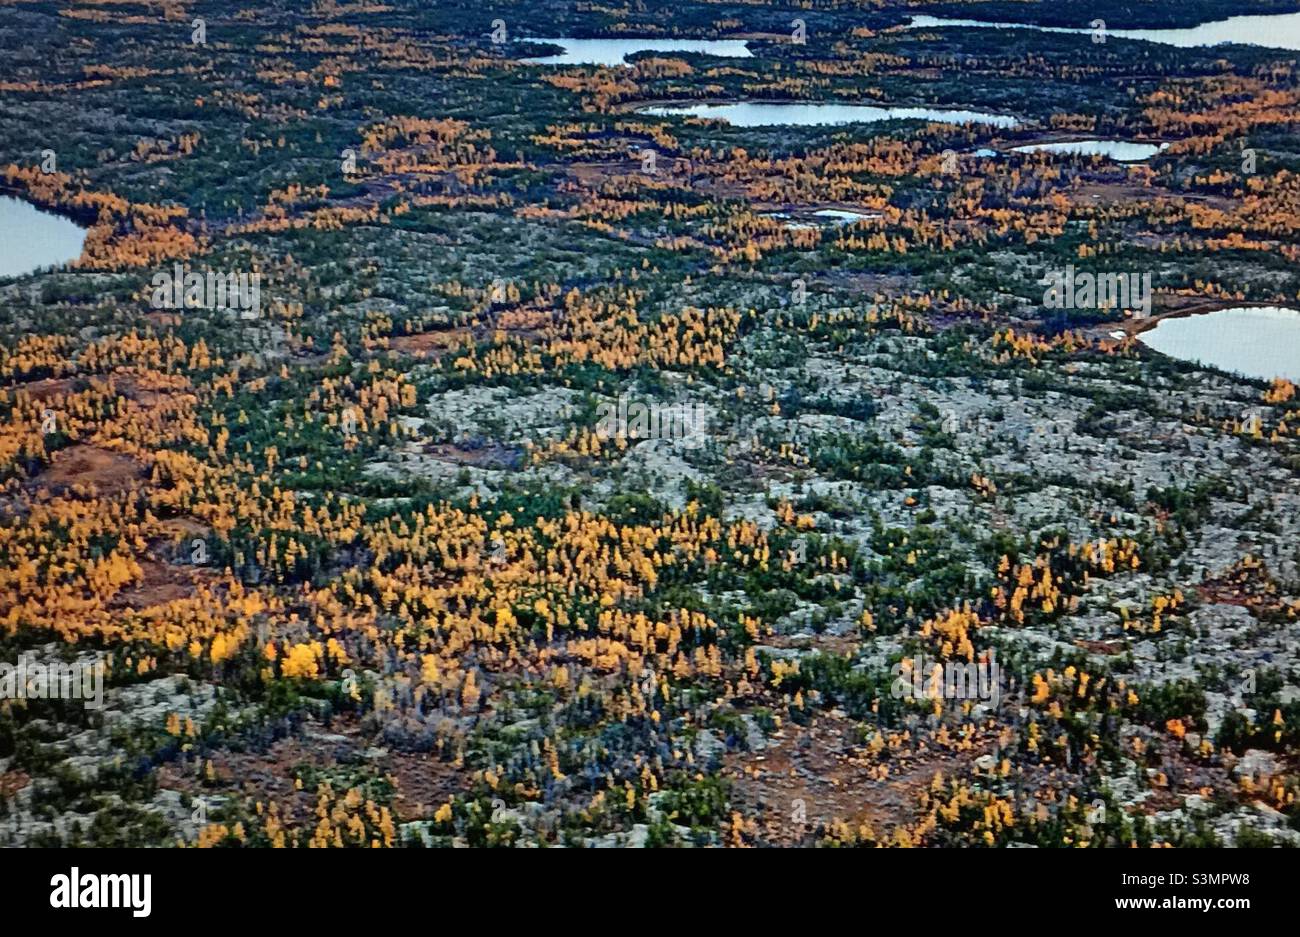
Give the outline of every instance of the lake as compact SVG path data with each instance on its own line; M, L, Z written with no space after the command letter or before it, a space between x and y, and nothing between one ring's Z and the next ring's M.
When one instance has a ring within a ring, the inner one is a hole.
M812 212L814 217L825 219L834 224L850 224L862 221L881 217L880 213L865 213L856 211L839 209L822 209Z
M1163 319L1153 328L1139 334L1139 340L1154 350L1178 359L1212 366L1221 370L1265 380L1281 377L1300 383L1300 310L1277 307L1234 307L1203 314Z
M1167 144L1156 145L1152 144L1110 140L1084 140L1037 144L1014 147L1011 152L1024 153L1045 152L1058 154L1079 155L1098 155L1122 162L1128 162L1146 160L1160 152Z
M1106 29L1107 37L1141 40L1187 48L1225 43L1235 43L1275 49L1300 50L1300 13L1264 15L1242 15L1185 28L1143 29ZM1018 23L1001 23L964 19L947 19L928 16L913 16L905 28L951 27L1021 29L1059 33L1090 34L1094 31L1087 27L1049 27Z
M60 266L80 258L86 235L86 230L64 217L43 211L24 201L0 195L0 277L23 276L45 267Z
M676 107L650 107L641 109L639 113L667 117L696 117L721 120L738 127L797 126L838 125L912 119L960 125L970 123L1006 128L1014 127L1019 122L1013 117L977 111L908 107L880 107L865 105L827 103L779 103L737 102L726 104L704 104Z
M781 212L769 213L769 217L785 222L785 227L795 230L810 229L820 229L826 225L837 226L853 224L861 221L880 218L881 213L870 213L841 209L818 209L808 214L812 221L792 219L787 213Z
M591 65L612 66L627 65L626 56L645 51L672 53L677 52L693 53L725 58L753 58L744 40L610 39L529 38L521 41L561 46L564 51L558 55L522 59L525 64L548 65Z

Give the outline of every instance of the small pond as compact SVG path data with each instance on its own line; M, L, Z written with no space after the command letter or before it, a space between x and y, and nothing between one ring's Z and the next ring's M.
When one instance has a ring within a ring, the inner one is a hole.
M80 258L87 231L67 218L37 208L27 202L12 197L0 196L0 277L22 276L43 268L61 266Z
M1154 350L1181 360L1200 363L1226 371L1265 380L1281 377L1300 383L1300 310L1280 307L1234 307L1203 314L1163 319L1153 328L1141 333L1138 339Z
M964 124L981 124L1004 128L1014 127L1018 123L1014 117L978 111L911 107L881 107L866 105L827 103L736 102L725 104L704 104L674 107L649 107L641 109L641 113L669 117L695 117L721 120L738 127L845 125L855 123L873 123L892 120L921 120L959 125Z

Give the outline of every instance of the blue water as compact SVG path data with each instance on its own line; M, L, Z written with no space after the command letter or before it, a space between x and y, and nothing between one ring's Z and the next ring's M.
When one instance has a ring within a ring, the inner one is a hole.
M1077 141L1024 145L1013 148L1013 152L1024 153L1043 152L1072 155L1099 155L1123 162L1129 162L1146 160L1160 152L1167 144L1158 145L1109 140L1084 140Z
M592 65L613 66L626 65L626 56L642 51L695 53L728 58L749 58L753 55L742 40L608 39L530 38L522 41L562 46L562 54L524 59L526 64L549 65Z
M1231 43L1243 44L1275 49L1300 50L1300 13L1266 15L1242 15L1185 28L1147 29L1106 29L1104 36L1147 41L1186 48ZM906 28L934 28L951 27L1017 29L1059 33L1092 34L1094 30L1088 27L1048 27L1019 23L1003 23L966 19L947 19L928 16L912 16Z
M841 125L855 123L872 123L891 120L914 119L960 125L970 123L1007 128L1016 126L1018 122L1014 117L970 110L952 110L917 107L880 107L865 105L829 103L774 103L739 102L726 104L704 104L676 107L646 107L639 112L654 116L675 117L696 117L721 120L738 127Z
M5 277L26 275L44 267L60 266L80 258L87 231L70 220L41 210L26 202L10 197L0 197L0 275Z
M1198 315L1163 319L1153 328L1139 334L1139 340L1155 350L1181 360L1201 363L1226 371L1265 380L1281 377L1300 383L1300 310L1277 307L1234 307Z

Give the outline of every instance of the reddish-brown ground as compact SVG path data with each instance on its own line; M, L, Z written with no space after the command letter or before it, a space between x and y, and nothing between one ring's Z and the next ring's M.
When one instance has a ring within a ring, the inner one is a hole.
M87 444L78 443L54 453L50 464L34 481L36 486L54 491L70 488L75 485L94 486L101 496L117 494L132 489L139 484L142 474L142 467L131 457Z
M276 741L263 751L217 750L203 756L211 759L217 780L210 789L199 781L200 762L185 760L168 763L159 768L159 786L201 796L206 789L218 794L236 780L242 794L253 801L276 802L295 822L315 824L316 789L308 782L298 791L294 779L309 768L332 780L333 789L340 794L348 779L372 773L386 778L394 785L393 814L398 822L431 817L439 805L468 788L469 772L430 753L408 753L371 748L370 735L353 720L337 717L328 728L312 720L299 734ZM368 763L374 771L359 770Z
M109 603L109 608L129 608L135 610L142 610L192 596L196 591L196 583L200 573L192 568L178 567L152 560L146 559L139 562L144 577L136 584L119 592Z
M1235 200L1218 195L1191 195L1156 186L1146 186L1125 181L1098 181L1086 181L1070 191L1067 196L1074 204L1085 205L1105 203L1151 202L1161 198L1201 203L1222 211L1233 211L1239 206Z
M429 357L438 358L450 349L464 345L470 334L468 330L458 329L447 331L434 331L393 337L389 338L389 346L391 350L416 357Z
M504 468L515 464L519 459L520 455L519 451L505 446L486 446L476 449L462 448L454 444L430 444L423 450L429 455L438 460L457 465L471 466L479 468Z
M70 378L63 378L57 379L52 378L24 383L19 388L29 394L34 401L45 402L57 395L62 394L66 395L71 391L74 381Z
M940 770L947 778L965 768L980 752L955 753L947 751L911 754L890 761L890 775L880 781L871 773L877 761L854 739L855 724L846 718L823 714L809 728L788 724L764 751L730 753L724 760L723 774L732 779L732 804L743 816L756 820L760 845L794 845L805 841L819 825L840 819L855 827L866 822L879 838L917 819L920 796ZM797 801L801 801L806 824L796 822Z
M30 778L27 774L21 771L0 772L0 797L8 798L13 796L29 784Z
M1073 641L1075 645L1091 652L1104 655L1112 655L1122 653L1124 649L1123 645L1117 642L1112 642L1081 639Z
M173 541L188 540L198 537L207 537L212 529L191 517L177 517L160 521L159 526Z

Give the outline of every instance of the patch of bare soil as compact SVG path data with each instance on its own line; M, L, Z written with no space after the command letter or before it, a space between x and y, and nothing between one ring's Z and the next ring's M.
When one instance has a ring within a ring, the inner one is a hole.
M1073 202L1081 205L1104 203L1135 202L1150 202L1159 199L1177 200L1201 203L1222 211L1233 211L1237 206L1237 201L1221 196L1182 193L1158 186L1148 186L1126 181L1089 180L1071 190L1067 196Z
M703 167L693 166L688 159L659 154L657 158L656 173L660 180L677 185L693 188L702 193L722 198L727 197L737 198L747 196L749 188L738 182L711 179ZM644 175L640 155L633 154L624 159L598 162L588 161L568 163L564 169L577 185L590 189L598 188L611 181L631 176L638 177Z
M313 823L317 799L315 784L307 783L297 790L295 778L317 772L332 777L336 793L341 793L339 779L357 775L359 768L369 763L379 775L387 778L394 788L392 812L398 822L431 817L440 804L469 788L470 772L429 753L405 753L370 747L370 738L355 720L336 717L327 728L313 720L306 723L298 734L275 741L263 750L216 750L203 756L211 759L216 780L210 788L199 781L199 763L189 759L162 765L158 771L159 786L200 796L207 790L218 793L237 779L242 795L253 801L276 802L292 823Z
M1256 618L1284 614L1294 618L1296 612L1295 607L1280 596L1277 583L1263 563L1247 559L1237 563L1214 578L1207 579L1197 587L1197 591L1205 602L1217 604L1235 605L1247 608Z
M492 327L522 338L537 339L542 336L542 330L555 321L555 312L548 308L519 307L503 311L493 317L491 323Z
M415 334L390 337L388 343L391 350L416 357L425 357L438 358L451 349L462 346L471 336L468 330L458 329L445 331L433 331Z
M614 162L575 162L567 165L566 169L579 185L590 188L598 187L611 180L640 171L640 162L630 159Z
M799 635L775 634L766 639L766 645L778 648L793 648L811 650L821 653L842 656L856 651L862 644L861 636L854 634L837 635L824 633L811 636Z
M71 392L74 382L73 378L49 378L19 385L14 389L25 391L35 402L45 402L60 394L65 395Z
M907 755L890 761L890 774L882 780L873 775L877 762L855 739L854 722L826 714L806 728L788 723L763 751L731 753L724 760L723 774L732 780L732 805L744 816L757 821L759 845L792 846L809 842L818 826L839 819L855 827L867 823L880 838L917 819L920 796L932 781L937 770L949 777L980 754L942 752Z
M226 793L237 778L239 793L253 801L278 803L282 817L291 821L308 822L316 805L315 785L304 784L301 790L295 788L295 779L304 768L326 769L357 762L364 745L357 727L336 724L327 730L311 721L299 735L278 740L262 750L212 750L197 758L183 756L179 760L161 765L157 772L159 788L176 790L196 796ZM211 760L215 781L200 781L202 767L206 760Z
M195 519L187 516L167 519L160 521L158 526L174 541L190 539L196 537L207 537L211 532L211 528Z
M836 288L873 296L877 294L892 295L908 292L916 283L915 279L904 275L898 275L852 272L828 271L826 280Z
M87 444L78 443L54 453L50 465L33 480L34 486L58 493L79 484L88 487L93 486L101 496L111 496L137 487L142 477L142 467L131 457Z
M458 465L490 469L507 469L517 467L522 457L522 453L516 449L506 446L492 444L479 447L462 447L453 443L427 445L424 449L425 453L438 460Z
M393 815L400 821L430 818L438 806L456 794L467 791L471 773L432 754L389 753L382 761L395 785L393 804Z
M1073 641L1075 645L1089 652L1108 656L1122 653L1125 649L1121 642L1113 642L1081 639Z
M152 560L145 559L139 563L143 577L138 583L117 593L109 603L109 607L114 609L127 608L134 610L142 610L192 596L196 591L196 581L198 574L192 569L180 568Z
M21 771L9 771L0 774L0 797L10 798L29 784L30 778L27 774Z
M1155 773L1148 772L1149 796L1127 810L1131 814L1149 815L1186 808L1185 798L1193 793L1209 799L1230 799L1248 803L1254 798L1245 795L1224 766L1207 764L1189 756L1169 744Z

